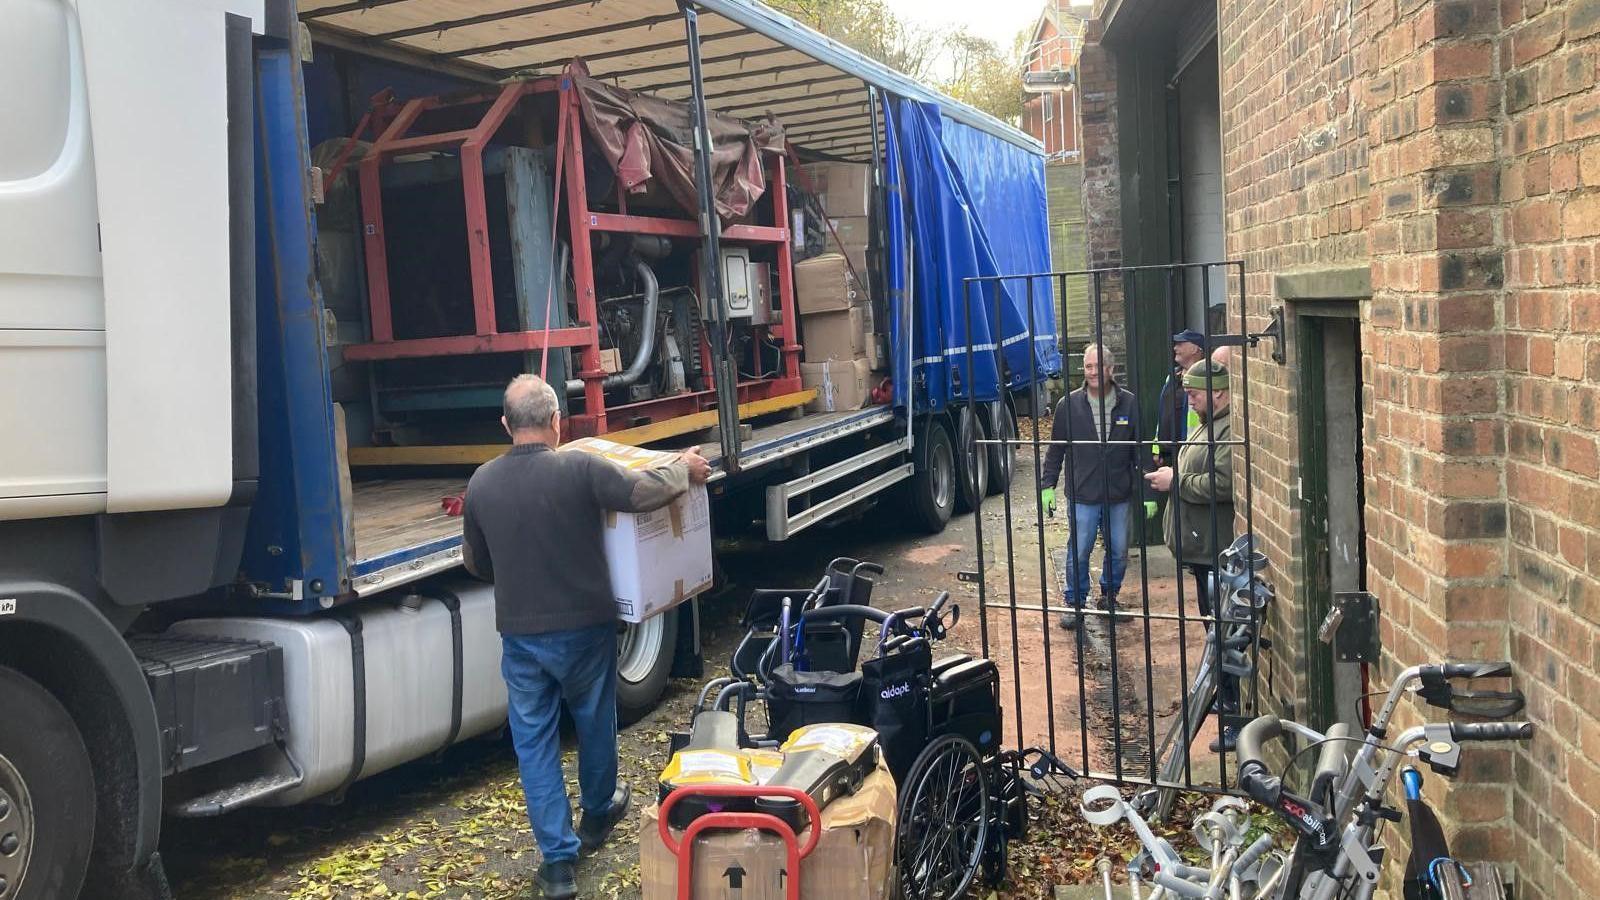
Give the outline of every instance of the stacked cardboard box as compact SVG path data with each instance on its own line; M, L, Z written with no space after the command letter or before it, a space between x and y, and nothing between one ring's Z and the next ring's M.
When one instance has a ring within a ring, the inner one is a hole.
M871 168L865 164L841 162L820 162L801 167L799 184L817 194L833 230L827 235L828 251L841 253L850 261L859 278L865 279L867 271L867 251L870 233L869 223L871 188Z
M867 361L872 330L872 310L843 256L836 254L823 254L795 265L795 290L804 355L802 378L806 387L818 389L818 396L809 406L814 411L835 411L859 409L865 404L869 392L868 375L871 366Z
M701 834L694 843L689 896L695 900L783 900L789 882L798 879L800 900L835 900L839 898L882 900L890 895L895 875L893 864L896 804L894 780L882 763L853 794L834 800L821 810L821 832L813 852L803 861L798 874L785 871L785 845L773 831L714 829ZM641 891L643 900L672 900L678 895L678 861L660 837L657 805L644 810L639 826ZM803 844L808 838L808 828L798 836ZM682 834L674 830L674 840L681 842Z

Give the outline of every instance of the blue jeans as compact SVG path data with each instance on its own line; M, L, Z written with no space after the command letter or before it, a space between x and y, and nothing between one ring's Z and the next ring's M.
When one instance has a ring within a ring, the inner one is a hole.
M1068 550L1067 564L1070 573L1067 594L1067 606L1083 607L1090 592L1090 557L1098 535L1104 533L1106 550L1100 581L1102 593L1108 597L1115 596L1120 590L1126 570L1128 555L1130 502L1109 504L1071 503L1071 545Z
M529 635L503 635L502 673L508 687L508 717L533 833L545 862L577 859L579 849L561 765L559 726L561 702L565 701L576 727L581 808L594 815L607 812L617 786L618 766L616 695L617 661L616 625L607 624L589 628Z

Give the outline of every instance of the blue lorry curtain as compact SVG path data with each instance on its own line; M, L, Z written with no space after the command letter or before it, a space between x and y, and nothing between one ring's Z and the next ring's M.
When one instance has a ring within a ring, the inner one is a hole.
M892 104L886 143L890 204L888 210L891 330L896 349L896 374L902 373L904 311L896 301L896 286L912 305L911 376L895 378L896 404L905 405L912 384L916 410L940 410L956 399L993 400L999 398L1002 379L1008 388L1026 384L1032 371L1043 377L1060 371L1049 279L1034 279L1034 340L1030 340L1026 281L974 286L967 300L964 278L1049 272L1047 219L1045 215L1042 158L1029 165L1027 151L943 118L936 106L899 98ZM982 172L979 195L947 140L969 157L964 167ZM1031 346L1037 355L1032 370L1027 357ZM995 303L999 303L999 334L996 330ZM974 352L969 375L968 349ZM894 239L898 229L907 240Z
M1044 157L969 125L945 118L942 131L943 144L967 192L969 205L974 209L1002 274L1043 273L1053 271ZM1042 377L1060 373L1053 279L1042 277L1009 281L1010 299L1022 324L1026 326L1030 286L1033 309L1033 341L1037 371ZM1019 344L1026 336L1008 327L1006 365L1025 381L1027 374L1025 350ZM1018 383L1015 376L1009 382L1013 387Z

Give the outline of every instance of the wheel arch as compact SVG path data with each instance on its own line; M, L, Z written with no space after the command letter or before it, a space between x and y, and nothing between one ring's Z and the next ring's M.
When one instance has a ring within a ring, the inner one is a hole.
M138 662L117 628L83 595L62 585L36 581L0 581L0 603L9 608L14 600L15 611L0 617L0 663L19 671L51 692L72 716L84 738L96 779L97 811L90 883L97 881L97 872L109 876L143 865L157 850L160 831L162 767L160 733L154 705Z

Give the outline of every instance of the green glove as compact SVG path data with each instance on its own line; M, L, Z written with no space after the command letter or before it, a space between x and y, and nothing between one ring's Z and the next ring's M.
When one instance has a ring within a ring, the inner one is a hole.
M1158 510L1158 502L1151 500L1144 502L1145 514L1147 519L1152 519L1156 517Z
M1045 488L1040 494L1040 504L1044 517L1052 517L1055 506L1055 488Z

